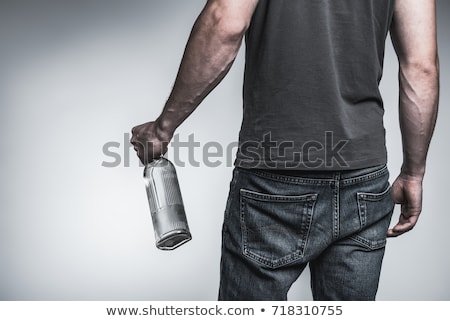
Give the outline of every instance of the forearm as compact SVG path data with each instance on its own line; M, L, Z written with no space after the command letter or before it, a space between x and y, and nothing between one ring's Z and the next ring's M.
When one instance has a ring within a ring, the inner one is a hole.
M438 109L439 89L439 65L437 55L436 60L428 62L412 63L401 63L399 75L400 90L399 109L403 148L403 159L402 172L407 175L421 178L424 175L427 155L430 143L433 133L436 121Z
M424 175L427 155L437 116L439 92L439 63L437 49L436 6L435 0L396 0L393 21L391 27L391 38L399 60L399 85L400 89L399 106L400 123L403 147L403 159L402 174L412 177L421 179Z
M166 132L173 133L178 126L185 120L224 77L229 70L239 50L246 27L239 25L233 29L220 15L216 7L207 5L195 23L188 41L175 83L169 98L160 116L157 120L159 127Z

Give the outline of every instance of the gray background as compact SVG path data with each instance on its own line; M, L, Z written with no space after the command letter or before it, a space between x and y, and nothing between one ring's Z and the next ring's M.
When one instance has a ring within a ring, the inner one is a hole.
M180 1L176 0L119 1L115 0L41 1L0 1L0 174L1 182L0 205L0 300L215 300L217 295L222 217L232 168L224 163L216 168L185 166L177 169L193 237L192 241L172 253L155 249L152 226L142 178L142 169L133 153L126 168L123 159L130 150L123 137L133 126L156 118L171 88L191 26L204 4L203 0ZM423 214L416 229L403 237L389 240L378 296L378 300L450 300L450 259L447 254L450 217L446 200L448 196L448 141L449 63L450 51L448 38L450 2L441 0L438 4L442 77L442 88L440 117L430 152L425 186ZM202 145L215 140L225 146L236 140L241 118L241 92L243 61L242 50L229 76L179 129L180 139L185 141L191 132ZM389 41L382 87L386 106L386 122L391 180L397 175L401 164L401 146L397 118L397 63ZM309 275L305 272L291 290L289 298L293 300L310 300ZM121 143L115 151L123 158L121 165L110 169L101 165L112 160L101 150L106 142ZM202 149L196 149L195 158L201 161ZM181 157L188 157L184 150Z

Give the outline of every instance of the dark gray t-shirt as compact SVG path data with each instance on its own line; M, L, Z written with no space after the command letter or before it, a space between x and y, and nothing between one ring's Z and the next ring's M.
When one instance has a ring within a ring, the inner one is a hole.
M246 61L244 87L243 123L240 132L236 166L251 168L318 170L358 169L386 163L385 131L383 124L384 107L378 87L382 74L385 44L393 13L394 0L260 0L246 35Z

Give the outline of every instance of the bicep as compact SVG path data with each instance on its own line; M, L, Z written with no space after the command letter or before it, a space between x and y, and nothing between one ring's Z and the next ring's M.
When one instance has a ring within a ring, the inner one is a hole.
M396 0L394 15L391 30L391 36L400 64L407 65L413 65L431 63L435 62L437 57L436 24L436 0Z

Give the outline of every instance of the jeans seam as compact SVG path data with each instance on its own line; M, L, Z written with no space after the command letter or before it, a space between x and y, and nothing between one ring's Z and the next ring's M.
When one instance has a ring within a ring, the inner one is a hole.
M301 227L306 230L302 231L301 230L302 236L304 232L305 237L303 238L302 243L300 248L302 249L302 257L304 257L306 252L307 246L309 240L309 236L311 231L312 221L314 210L314 208L316 204L317 199L317 195L316 193L316 197L308 201L308 206L309 204L311 205L306 208L303 210L308 212L307 213L303 213L306 215L308 222Z
M365 198L359 193L358 192L357 202L359 214L360 222L361 229L363 229L365 227L366 223L366 207Z
M334 240L338 239L340 232L339 226L340 218L340 208L339 203L340 199L339 195L340 191L339 184L339 174L336 174L334 183L332 184L333 192L334 211L333 216L333 238Z

